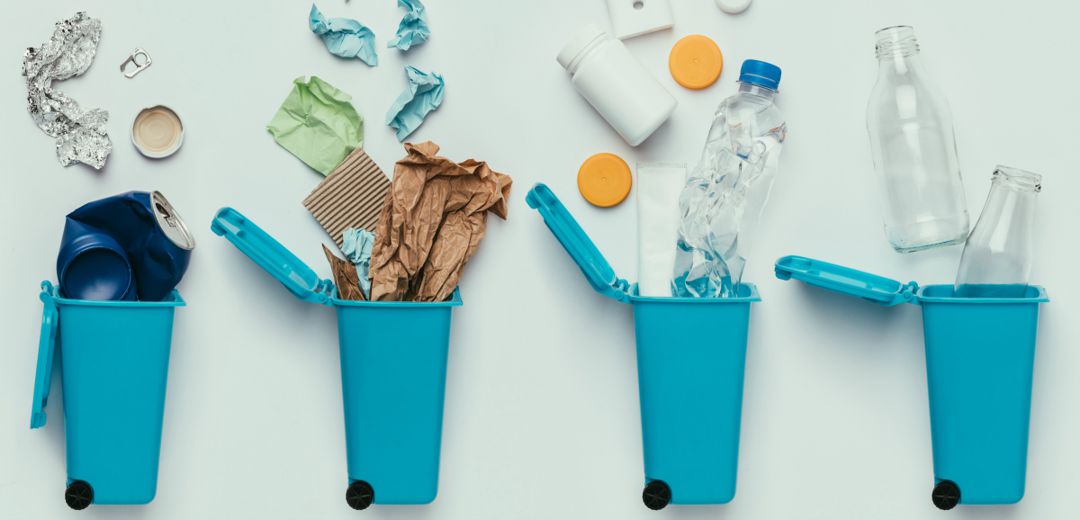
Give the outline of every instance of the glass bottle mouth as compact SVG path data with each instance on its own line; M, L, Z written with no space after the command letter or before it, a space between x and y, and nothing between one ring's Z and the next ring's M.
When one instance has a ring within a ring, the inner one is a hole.
M1042 176L1036 173L1016 168L1001 165L997 165L992 176L992 182L997 183L999 182L1015 189L1037 193L1041 191Z
M898 56L904 57L911 56L918 53L920 49L912 26L898 25L883 28L875 32L876 40L876 55L879 60L886 58Z

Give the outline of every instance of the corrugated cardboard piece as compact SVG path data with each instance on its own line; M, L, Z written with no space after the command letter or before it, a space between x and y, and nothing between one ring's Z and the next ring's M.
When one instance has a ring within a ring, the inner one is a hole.
M339 166L304 199L303 204L340 248L343 243L343 232L350 227L372 231L374 230L391 182L379 167L363 150L358 148L345 158Z

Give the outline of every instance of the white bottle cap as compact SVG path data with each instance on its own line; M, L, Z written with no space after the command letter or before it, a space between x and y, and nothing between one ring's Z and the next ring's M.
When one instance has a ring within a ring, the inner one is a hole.
M582 53L588 49L597 41L608 37L607 33L594 24L589 24L577 31L575 34L557 55L557 62L573 75Z
M718 7L724 12L730 14L739 14L746 10L751 4L753 0L715 0Z

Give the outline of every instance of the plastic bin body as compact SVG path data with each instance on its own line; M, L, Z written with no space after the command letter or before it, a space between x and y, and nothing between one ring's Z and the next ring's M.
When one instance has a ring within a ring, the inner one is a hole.
M227 239L300 299L332 307L337 313L346 440L347 468L350 485L361 480L372 488L373 499L366 503L349 503L353 508L362 509L372 504L425 504L433 501L437 494L447 362L452 308L463 305L458 291L446 302L349 301L338 299L333 282L319 278L315 272L259 227L234 209L222 208L210 226L213 232Z
M184 304L175 291L168 300L161 302L133 302L69 300L42 293L46 306L55 305L64 405L68 481L80 480L91 484L94 504L146 504L154 499L156 491L173 320L175 308ZM48 375L42 379L41 366L51 369L51 353L43 364L39 358L39 384L48 385ZM33 415L32 427L44 426L45 419L43 408ZM39 401L43 407L46 398Z
M446 372L452 307L461 303L456 294L454 301L439 303L378 302L334 301L337 308L349 481L364 480L374 487L376 503L407 504L425 504L434 501L437 493Z
M973 300L969 298L952 298L952 286L926 286L918 292L923 315L929 402L935 479L955 482L961 490L961 504L1008 504L1018 502L1024 495L1032 385L1039 303L1046 300L1043 290L1032 287L1027 298L1020 300Z
M731 501L735 495L747 339L751 303L761 301L753 284L741 284L738 298L663 298L638 296L635 286L617 276L608 262L551 190L543 184L537 184L526 197L527 203L539 212L550 230L581 270L592 287L605 296L632 305L634 315L646 488L643 497L648 508L659 509L669 504L722 504ZM653 499L648 485L661 480L666 486L663 498Z
M735 496L747 337L751 301L757 300L751 286L745 286L748 297L726 299L632 298L635 327L645 473L646 481L661 480L670 486L672 504L724 504Z
M959 489L958 494L937 505L945 510L959 504L977 505L1010 504L1020 501L1024 495L1033 374L1039 305L1048 301L1045 289L1038 286L1009 286L1002 294L1021 294L1021 297L954 297L953 285L931 285L920 288L915 282L901 283L897 281L806 257L790 256L776 261L776 275L782 279L795 279L811 285L862 298L887 306L910 303L919 305L922 310L935 483L950 481Z

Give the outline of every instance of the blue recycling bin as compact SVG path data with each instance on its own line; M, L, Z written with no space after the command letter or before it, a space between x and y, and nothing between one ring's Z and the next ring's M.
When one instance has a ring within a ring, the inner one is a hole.
M152 302L75 300L60 297L56 288L49 282L43 282L40 297L44 305L30 428L44 427L55 355L59 355L62 380L66 439L67 479L66 502L74 509L82 509L92 504L146 504L154 499L156 492L174 311L185 304L176 291L163 301Z
M631 305L634 314L645 473L645 486L642 496L646 506L658 510L669 504L722 504L731 501L735 496L747 337L751 303L761 300L752 284L741 284L739 297L716 299L642 297L636 294L636 287L617 277L607 261L550 189L539 183L527 195L526 202L541 214L549 228L580 268L594 289L606 296Z
M1045 289L1037 286L1018 286L1009 291L1018 297L955 297L952 285L933 285L920 287L914 282L904 283L810 258L789 256L776 261L776 274L781 280L791 279L888 306L911 302L922 308L935 482L932 499L939 508L950 509L959 504L1013 504L1024 496L1032 384L1039 305L1048 301Z
M391 302L351 301L338 299L333 282L319 278L315 272L256 225L234 209L224 208L218 212L211 226L213 232L226 238L300 299L332 307L337 310L349 485L346 491L346 502L355 509L364 509L373 504L428 504L436 498L438 481L445 385L452 308L462 305L457 290L448 302Z

